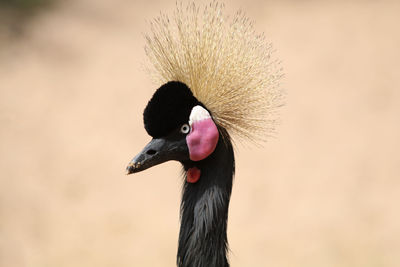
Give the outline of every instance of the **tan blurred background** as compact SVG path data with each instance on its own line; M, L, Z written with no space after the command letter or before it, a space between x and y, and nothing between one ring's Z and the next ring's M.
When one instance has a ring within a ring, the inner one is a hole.
M2 0L0 6L0 267L129 266L174 266L179 226L179 205L181 181L179 163L171 162L136 175L125 176L124 171L127 163L149 139L142 125L142 111L155 88L141 68L144 55L142 33L146 31L146 21L158 15L160 10L173 10L175 0L162 1L90 0L43 3L32 11L16 11ZM237 147L237 172L230 209L229 230L231 266L317 267L400 266L400 81L400 1L225 1L228 14L240 8L255 20L257 31L264 32L273 43L287 75L282 84L287 92L287 103L283 111L279 134L262 148Z

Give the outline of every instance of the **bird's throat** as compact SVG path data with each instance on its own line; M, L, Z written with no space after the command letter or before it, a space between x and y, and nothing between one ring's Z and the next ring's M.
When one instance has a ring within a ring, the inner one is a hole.
M228 245L226 232L227 228L228 210L234 172L234 157L231 143L228 138L224 140L220 139L215 150L209 157L204 160L196 162L196 167L188 163L183 163L186 170L186 180L184 184L181 208L181 226L180 231L177 263L179 267L187 267L191 266L202 267L225 267L229 266L226 254ZM197 181L193 182L197 176L198 175Z

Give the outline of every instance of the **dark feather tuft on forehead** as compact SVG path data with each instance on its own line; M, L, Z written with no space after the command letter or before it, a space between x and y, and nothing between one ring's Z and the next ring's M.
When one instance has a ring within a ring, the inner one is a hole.
M173 131L185 123L188 123L189 118L192 108L200 103L193 95L188 86L183 83L175 81L171 81L161 86L154 94L148 103L143 114L145 128L149 135L155 138L166 136Z

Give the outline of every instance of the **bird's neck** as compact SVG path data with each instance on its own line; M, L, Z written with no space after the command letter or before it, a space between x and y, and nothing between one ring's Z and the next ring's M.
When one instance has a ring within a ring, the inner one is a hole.
M227 228L228 210L232 186L232 182L234 173L234 155L232 146L229 136L220 139L214 152L207 159L197 162L187 162L183 163L185 170L194 166L201 170L201 174L200 179L195 183L184 183L181 207L181 223L177 261L178 267L228 267L229 265L226 254L228 249L227 234Z

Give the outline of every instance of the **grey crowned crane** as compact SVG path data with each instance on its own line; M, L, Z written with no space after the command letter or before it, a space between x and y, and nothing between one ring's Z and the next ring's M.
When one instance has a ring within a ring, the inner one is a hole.
M265 41L264 35L256 35L252 24L243 13L239 12L230 20L222 14L224 6L215 1L199 9L193 2L185 6L178 4L172 18L162 14L151 23L151 34L146 36L146 45L145 50L148 57L148 69L157 84L161 85L149 101L143 113L144 127L152 139L137 156L132 159L127 168L127 174L139 172L166 161L175 160L182 164L184 173L183 191L181 205L181 223L177 256L177 265L181 267L224 267L229 266L227 255L228 246L227 231L228 210L235 167L234 153L231 135L242 141L249 140L257 143L273 132L276 110L281 104L281 94L278 83L281 73L278 62L271 58L271 45Z

